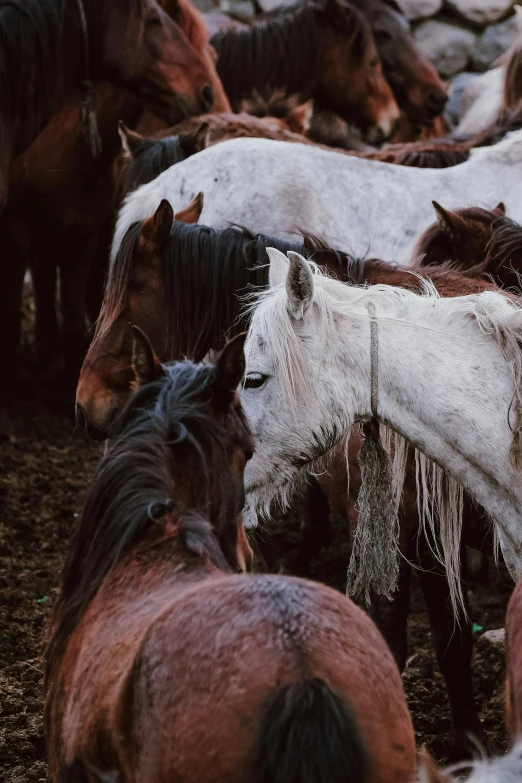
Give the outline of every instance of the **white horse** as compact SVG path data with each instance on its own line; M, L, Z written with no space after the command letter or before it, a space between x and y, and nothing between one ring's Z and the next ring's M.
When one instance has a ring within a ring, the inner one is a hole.
M364 289L345 285L319 273L319 269L295 253L284 254L270 249L270 288L258 297L246 344L247 376L240 396L256 438L256 451L245 472L247 499L246 521L254 525L258 512L266 511L274 498L282 498L311 464L343 438L355 422L372 418L372 407L379 420L397 432L452 476L484 508L496 524L506 564L516 579L522 572L522 311L500 293L491 292L451 299L441 299L430 289L423 297L402 289L379 285Z
M433 220L432 198L450 208L474 205L492 208L500 201L505 201L510 215L516 220L522 221L522 131L517 131L495 146L474 150L469 160L458 166L445 169L419 169L360 159L311 146L260 139L236 139L215 145L172 167L128 196L119 214L113 246L113 258L129 225L152 216L163 198L178 212L200 191L205 198L201 222L218 229L234 222L259 233L283 236L304 230L321 236L333 247L345 249L359 257L370 255L407 264L417 237Z

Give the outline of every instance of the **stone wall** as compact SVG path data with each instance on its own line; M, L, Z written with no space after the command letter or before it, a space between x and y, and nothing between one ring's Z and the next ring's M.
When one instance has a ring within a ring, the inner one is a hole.
M482 72L488 70L502 53L508 49L517 37L519 29L517 23L520 14L515 12L515 3L511 0L398 0L411 24L418 46L434 64L443 78L449 80L462 72Z

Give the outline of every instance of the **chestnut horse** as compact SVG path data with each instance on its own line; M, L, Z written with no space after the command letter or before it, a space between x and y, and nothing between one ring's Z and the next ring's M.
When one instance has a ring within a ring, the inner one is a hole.
M111 423L130 395L132 338L128 323L135 323L148 333L155 349L164 361L187 355L198 358L222 346L225 337L248 324L240 296L268 284L268 271L264 262L265 248L271 241L280 249L292 245L279 239L242 234L231 229L219 231L200 226L172 225L172 212L164 201L154 217L130 229L112 267L97 331L85 361L77 391L77 419L94 437L105 437ZM419 526L414 465L407 473L404 503L401 508L401 547L410 561L423 565L419 574L433 631L437 658L447 684L454 727L461 743L469 732L481 737L470 672L471 648L471 626L464 619L458 626L449 607L450 590L442 567L433 553L433 542L417 537ZM340 279L354 283L387 284L410 287L417 282L408 269L377 260L357 261L342 253L327 250L308 239L307 253ZM319 468L320 483L332 507L348 519L352 532L357 524L357 498L360 480L357 458L360 440L353 437L349 446L350 474L349 494L344 454L338 454L323 470ZM374 599L371 611L402 669L407 658L406 639L411 569L405 560L401 566L400 589L392 602ZM467 277L444 269L416 270L419 275L429 276L443 296L457 296L495 287L479 277ZM324 496L315 494L316 525L307 525L299 566L306 572L306 561L327 538L328 510L324 508ZM464 542L476 546L484 539L484 522L476 508L465 506Z
M493 211L476 207L453 210L447 210L437 203L433 202L437 215L437 221L426 229L419 238L412 255L413 264L425 267L446 263L465 272L473 269L473 273L491 277L501 287L514 290L518 293L520 289L520 274L522 270L522 227L505 215L505 205L501 202Z
M369 24L361 13L345 0L320 0L320 2L298 4L278 15L258 21L246 29L231 30L212 36L211 42L218 52L217 69L234 110L255 91L268 92L283 90L286 95L298 95L303 102L313 97L316 109L327 108L333 110L361 129L367 141L377 143L389 137L399 116L399 112L391 91L383 75L381 65Z
M408 22L396 0L351 0L352 5L364 14L372 30L384 74L393 91L396 100L400 108L414 125L430 125L442 112L447 100L447 90L434 67L429 61L417 48L410 31ZM281 6L263 17L281 16L292 11L296 6ZM334 4L328 9L333 23L340 10Z
M19 303L24 270L31 260L37 307L36 330L41 362L45 367L60 344L55 308L56 267L60 268L65 364L73 386L76 382L85 349L85 303L87 283L93 257L98 247L100 230L111 220L120 200L118 120L122 119L132 127L136 125L150 101L142 102L125 90L105 82L97 82L94 87L96 101L101 152L94 160L79 121L81 93L74 91L27 151L16 160L11 169L8 211L4 217L2 234L8 244L10 261L4 285L3 334L8 336L11 352L17 347L19 332ZM168 116L171 122L183 118L187 112L203 110L212 104L212 95L223 91L216 73L203 22L198 12L185 0L163 0L163 6L180 21L176 23L160 9L149 20L149 26L163 28L171 43L159 50L157 64L172 96L178 96L180 107L172 106ZM109 237L101 246L99 266L105 264ZM95 318L98 314L93 306L90 314Z
M322 585L288 577L232 575L249 564L250 550L239 518L244 500L243 471L254 445L234 390L244 374L243 336L228 344L215 365L194 365L188 361L162 368L141 331L134 330L133 361L134 387L144 385L132 397L118 425L118 433L95 476L64 572L61 591L51 619L46 665L45 725L51 781L117 778L124 780L175 780L181 783L288 783L292 780L313 783L409 783L415 774L415 739L399 673L382 637L366 614L339 593Z

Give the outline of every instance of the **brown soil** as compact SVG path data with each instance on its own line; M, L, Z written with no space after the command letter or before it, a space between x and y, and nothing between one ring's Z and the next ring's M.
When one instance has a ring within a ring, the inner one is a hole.
M14 412L15 440L0 444L0 780L15 783L45 781L46 770L42 720L41 682L42 676L42 637L46 619L55 596L62 564L93 469L101 453L100 445L86 442L82 435L74 434L73 421L54 411L37 394L16 404ZM440 761L446 760L449 720L444 685L433 658L428 627L419 591L414 590L410 627L410 656L404 677L405 685L420 743L426 743ZM506 744L502 710L503 667L502 656L484 646L476 650L474 665L476 691L484 723L493 749L500 752ZM502 627L506 603L512 586L503 571L490 588L474 586L471 592L471 618L485 630ZM338 524L334 542L314 562L312 575L342 590L347 562L347 547L342 528ZM299 522L291 518L284 529L280 526L274 540L283 566L299 540Z

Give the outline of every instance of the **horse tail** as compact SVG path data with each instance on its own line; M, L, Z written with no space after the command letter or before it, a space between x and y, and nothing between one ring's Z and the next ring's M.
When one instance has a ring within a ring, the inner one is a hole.
M256 778L257 783L364 783L368 776L369 763L357 723L344 702L322 679L310 678L283 687L278 693L263 717L260 740L257 751Z

